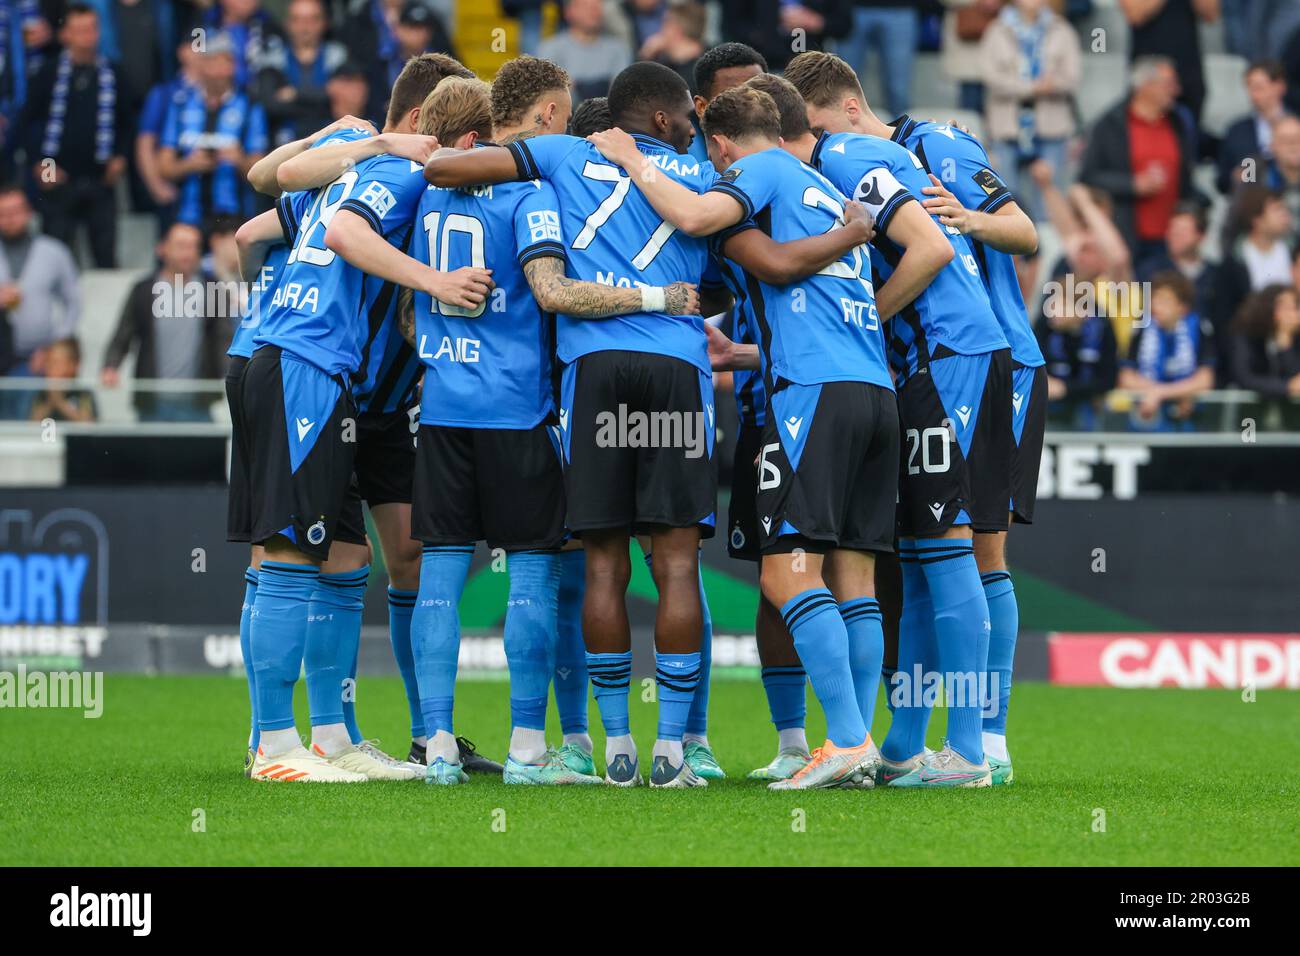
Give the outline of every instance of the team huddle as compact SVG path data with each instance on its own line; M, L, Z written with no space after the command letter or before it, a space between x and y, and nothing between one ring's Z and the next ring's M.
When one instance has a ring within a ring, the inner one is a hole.
M233 424L229 538L252 545L240 631L253 717L246 771L252 779L305 782L421 779L450 786L489 772L512 784L638 786L644 779L628 716L633 653L626 601L635 536L659 593L654 627L657 730L647 775L651 787L697 787L724 776L708 737L711 624L700 572L700 542L717 530L714 373L731 372L739 415L732 498L723 528L732 558L758 564L761 598L755 622L764 689L778 738L774 760L748 775L774 789L987 786L1013 780L1005 733L1018 614L1004 549L1009 523L1032 521L1047 382L1011 258L1036 248L1038 238L975 138L957 127L902 116L888 125L871 113L853 69L830 53L801 53L776 77L754 49L731 42L708 50L696 65L696 95L673 69L638 61L613 79L607 96L572 107L569 75L549 61L523 56L502 66L490 86L442 53L413 57L395 80L383 131L350 117L266 156L248 175L277 205L238 230L241 268L253 291L234 343L227 390ZM482 756L453 726L460 629L458 607L478 541L505 555L510 584L504 626L512 730L504 765ZM373 555L363 501L388 573L390 639L410 708L412 746L404 759L384 753L358 729L355 692L363 597ZM807 683L826 715L827 742L811 750L804 731ZM308 749L294 730L293 687L304 670L312 731ZM935 699L947 705L946 744L936 752L924 745ZM879 748L869 734L882 679L892 723ZM588 730L588 694L595 698L606 739L602 772ZM545 721L553 689L564 739L549 746ZM730 338L703 318L730 313Z

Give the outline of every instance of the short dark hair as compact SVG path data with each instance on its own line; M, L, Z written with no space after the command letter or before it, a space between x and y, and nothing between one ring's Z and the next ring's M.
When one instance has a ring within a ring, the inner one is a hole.
M724 91L712 100L704 113L702 124L707 136L721 135L733 140L742 140L758 136L775 141L781 134L781 121L778 109L771 96L761 90L746 85Z
M493 122L497 127L510 126L520 122L526 110L535 103L545 93L556 90L568 90L571 84L570 74L558 65L548 60L524 55L508 61L500 67L491 85L491 107Z
M221 213L210 217L205 224L204 233L209 243L214 236L228 234L236 232L244 220L235 214Z
M1198 233L1204 234L1208 227L1208 214L1205 206L1195 199L1179 200L1174 207L1170 218L1183 215L1193 216Z
M1155 274L1150 281L1152 298L1160 289L1166 289L1173 293L1185 307L1190 309L1195 305L1196 297L1195 286L1185 275L1175 270L1165 270Z
M584 138L593 133L607 130L614 126L606 97L592 97L579 104L572 114L569 127L570 135Z
M665 65L650 61L637 61L626 68L611 80L607 99L612 119L616 125L623 126L629 118L663 109L673 109L690 97L690 92L685 81L676 71Z
M98 17L98 10L94 7L86 3L80 2L75 2L68 5L65 9L60 25L66 23L72 16L86 14L92 14Z
M1285 79L1285 73L1283 65L1279 60L1272 58L1259 58L1249 62L1243 76L1247 77L1253 72L1258 71L1262 72L1272 81L1276 82Z
M787 141L793 141L811 132L807 116L807 105L792 83L774 74L765 73L750 79L745 86L762 91L772 98L777 108L780 119L780 136Z
M753 48L741 42L725 42L709 49L700 56L694 67L694 80L695 92L702 96L708 97L717 73L724 69L751 66L757 66L764 72L768 72L768 64L763 55Z
M474 78L475 74L452 56L442 53L425 53L410 58L393 84L387 114L388 122L394 124L404 115L421 107L424 101L437 85L448 76Z

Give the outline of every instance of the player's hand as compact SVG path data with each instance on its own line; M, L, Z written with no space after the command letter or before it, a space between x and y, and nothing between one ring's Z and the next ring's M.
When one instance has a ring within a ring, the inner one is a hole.
M714 371L730 371L734 362L735 343L716 327L705 322L705 328L707 339L708 354L711 366Z
M666 310L668 315L697 315L700 311L699 297L697 288L694 284L686 282L675 282L665 287Z
M432 277L428 287L424 290L444 304L472 309L477 308L484 300L493 287L491 276L491 270L473 267L463 267L450 272L430 270Z
M862 242L869 242L875 237L874 222L874 216L866 206L854 200L847 200L844 205L844 212L843 221L846 228L853 227L859 228L862 232L863 236Z
M1067 396L1068 392L1067 386L1064 380L1053 376L1048 376L1048 399L1052 401L1063 399Z
M640 161L641 155L632 136L617 127L591 134L587 138L604 157L621 166L631 173Z
M940 180L931 173L928 177L933 185L923 188L922 192L929 198L923 199L923 205L930 214L937 216L943 225L953 227L964 233L968 232L972 224L970 211L960 204L956 196L942 184Z
M372 135L376 135L377 131L370 121L348 114L336 120L312 134L308 139L313 146L321 139L342 129L358 129L367 131Z
M424 165L439 146L437 138L431 135L391 133L382 134L386 153Z

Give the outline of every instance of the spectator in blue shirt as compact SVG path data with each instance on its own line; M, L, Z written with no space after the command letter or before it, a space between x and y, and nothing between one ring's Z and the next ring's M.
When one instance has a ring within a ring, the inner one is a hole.
M1146 325L1137 331L1130 343L1129 355L1120 372L1119 387L1137 394L1130 423L1138 430L1187 430L1195 407L1196 396L1214 387L1215 352L1212 327L1195 312L1195 290L1192 282L1179 272L1162 272L1151 279Z
M183 101L171 104L163 129L159 165L161 173L179 186L177 221L199 225L218 213L251 214L254 210L252 195L246 184L246 173L267 150L266 118L262 108L234 87L235 59L228 39L220 35L209 39L206 52L200 55L200 86L190 91Z
M193 91L199 88L199 58L188 38L177 44L176 53L179 69L171 79L154 85L148 93L138 119L134 150L136 168L154 206L162 233L175 216L174 204L179 194L176 184L161 174L159 162L162 135L167 116L173 104L183 105Z

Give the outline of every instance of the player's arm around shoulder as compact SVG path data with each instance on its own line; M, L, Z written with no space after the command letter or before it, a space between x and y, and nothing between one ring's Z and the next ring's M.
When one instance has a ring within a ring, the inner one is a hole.
M673 315L699 314L699 296L694 284L679 282L663 287L622 288L574 279L565 275L565 262L558 256L544 255L531 258L523 267L528 283L539 306L545 311L559 313L575 317L595 319L641 312L655 312Z
M1038 250L1038 237L1035 225L1013 199L1006 197L992 212L967 208L953 192L931 173L931 186L925 188L923 205L930 214L938 217L942 224L958 229L961 233L1000 251L1012 254L1030 255Z
M524 177L518 167L514 153L509 148L498 146L483 146L467 150L445 147L435 150L424 164L424 176L427 182L436 186L450 188L509 182L533 177Z
M723 242L723 253L760 281L772 286L785 286L799 281L817 273L842 257L854 248L870 241L874 236L874 220L870 212L860 203L849 201L845 205L845 215L841 226L821 234L780 243L750 224L728 236Z
M699 193L680 183L659 168L650 157L641 153L632 136L616 127L588 136L588 140L604 157L622 168L660 216L681 232L694 237L707 236L741 222L753 210L746 210L743 200L730 192L710 191Z
M890 318L917 298L937 275L953 260L955 253L952 244L920 203L907 202L895 209L886 226L886 236L904 250L897 266L886 282L876 290L876 304L881 321Z
M442 272L412 258L390 244L365 217L351 209L343 208L335 214L326 230L325 245L354 267L400 286L421 291L447 304L473 309L482 303L492 287L491 270L466 266L451 272Z

